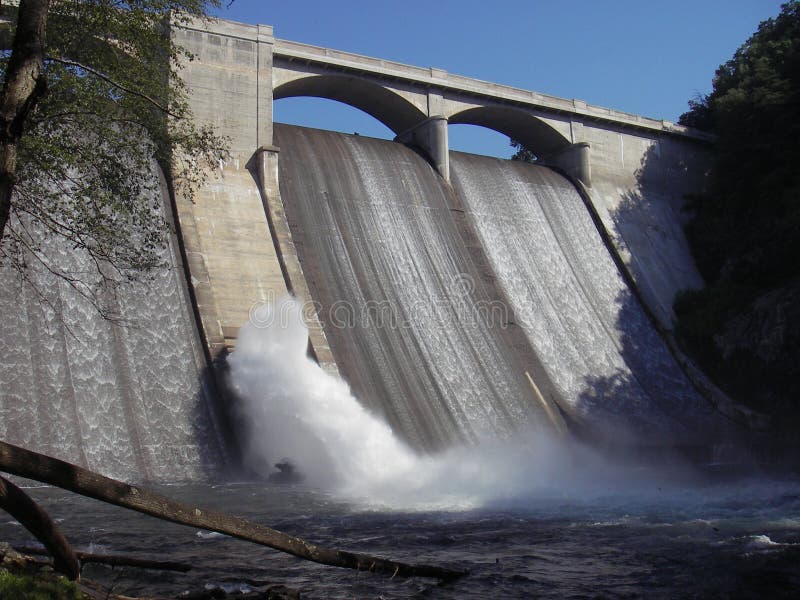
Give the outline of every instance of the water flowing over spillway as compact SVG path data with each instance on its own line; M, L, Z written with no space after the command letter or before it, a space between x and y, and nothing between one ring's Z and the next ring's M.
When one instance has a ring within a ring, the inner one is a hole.
M280 147L280 185L286 216L314 303L339 369L356 398L412 448L430 451L553 428L560 410L577 426L620 441L689 442L727 427L725 421L695 392L622 279L576 190L565 178L543 167L451 153L453 186L445 182L418 153L398 143L276 124L276 142ZM83 465L108 475L131 480L188 480L214 477L227 462L223 431L175 240L171 240L163 258L170 265L149 282L123 287L112 298L125 327L108 322L68 284L32 264L28 283L9 267L0 269L0 354L0 439ZM63 271L91 279L92 264L66 245L44 241Z
M629 431L678 439L721 420L688 381L617 269L575 187L562 176L545 167L458 153L451 153L451 173L457 196L463 200L501 285L516 312L517 317L557 387L561 401L575 417L590 426L618 433Z
M701 431L728 426L692 387L621 277L575 188L565 178L544 167L451 153L452 189L420 157L397 143L286 126L276 126L276 142L281 148L281 192L300 257L340 370L360 400L386 417L401 434L419 447L436 448L458 440L511 432L533 421L549 427L548 419L522 375L530 373L546 399L554 400L575 423L618 441L647 438L651 442L698 441ZM506 323L464 318L463 303L493 302L504 305ZM398 328L363 320L365 307L376 304L390 308L403 322Z
M220 438L213 413L204 360L173 239L163 258L169 266L157 273L154 280L120 288L115 300L124 327L103 319L97 310L63 281L32 265L29 272L35 288L9 268L0 269L0 353L3 367L0 371L0 439L82 465L107 475L137 481L198 479L211 475L223 465ZM57 256L59 268L90 281L94 270L88 258L79 256L68 244L46 240L48 256Z
M536 420L539 409L524 374L526 368L501 322L509 315L475 314L476 305L490 309L501 303L476 267L448 198L450 190L423 159L401 144L300 128L276 126L276 140L281 149L281 192L296 245L315 301L321 303L321 317L339 368L360 400L385 417L395 430L417 447L433 449L456 443L503 436Z

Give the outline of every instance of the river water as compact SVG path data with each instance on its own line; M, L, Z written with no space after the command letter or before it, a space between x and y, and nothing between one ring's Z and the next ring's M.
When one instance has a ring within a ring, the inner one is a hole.
M529 497L505 498L499 489L496 499L470 509L399 510L351 500L305 486L256 483L164 486L158 490L175 498L240 515L320 543L408 561L467 567L471 574L464 579L444 585L421 579L404 580L316 565L217 534L165 523L51 488L28 490L59 522L68 537L78 549L191 562L196 568L187 575L92 566L83 575L99 580L116 593L135 595L177 594L212 587L243 591L280 583L299 589L305 598L454 598L607 597L792 597L800 584L800 478L733 477L714 468L662 477L629 470L630 479L577 488L555 485ZM23 529L5 517L0 524L0 538L16 543L30 542Z

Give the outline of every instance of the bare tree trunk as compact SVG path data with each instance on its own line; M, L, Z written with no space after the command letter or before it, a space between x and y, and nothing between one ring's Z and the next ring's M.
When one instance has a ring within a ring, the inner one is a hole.
M66 539L47 513L38 506L27 494L5 478L0 477L0 508L6 511L38 539L42 543L53 558L55 570L63 574L72 580L78 579L80 572L80 567L78 559Z
M42 74L46 43L46 29L49 0L21 0L18 8L17 26L0 99L0 240L2 239L10 213L12 192L14 188L17 159L17 144L23 133L25 121L45 91L45 84Z
M53 485L83 495L165 520L221 533L262 545L321 564L388 574L403 577L428 577L446 580L465 576L468 572L427 565L414 565L368 555L319 546L262 525L216 511L211 511L182 504L142 488L111 479L69 463L33 452L4 442L0 442L0 470Z

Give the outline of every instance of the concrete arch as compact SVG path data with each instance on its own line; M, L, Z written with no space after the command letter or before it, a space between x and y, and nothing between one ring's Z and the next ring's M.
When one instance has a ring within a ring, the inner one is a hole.
M521 143L528 149L541 158L547 158L562 152L571 146L571 142L555 129L537 117L526 111L511 107L495 106L470 108L451 115L447 120L452 124L469 124L483 126L508 136Z
M396 93L380 85L355 76L343 75L314 75L286 82L273 90L273 99L306 96L324 98L338 101L359 109L369 114L384 124L396 134L403 133L426 119L427 115Z

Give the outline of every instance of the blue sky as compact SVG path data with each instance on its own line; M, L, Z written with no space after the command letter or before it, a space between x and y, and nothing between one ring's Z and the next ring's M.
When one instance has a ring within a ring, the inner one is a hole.
M494 0L235 0L230 7L216 12L221 17L237 21L273 25L276 37L383 58L423 67L434 66L453 73L596 104L656 118L676 121L693 95L710 92L712 73L754 32L760 22L779 13L781 0ZM390 139L391 132L371 117L352 108L331 101L299 98L276 101L275 120ZM450 126L451 147L472 152L502 156L510 155L507 138L477 126Z

